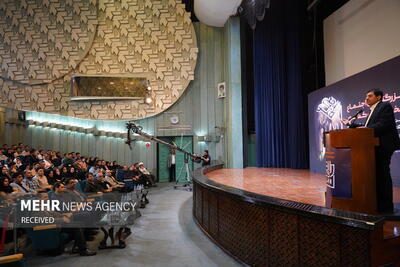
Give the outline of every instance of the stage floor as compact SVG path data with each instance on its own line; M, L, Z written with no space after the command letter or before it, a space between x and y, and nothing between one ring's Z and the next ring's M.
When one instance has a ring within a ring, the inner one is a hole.
M321 206L325 206L326 179L324 175L313 173L308 170L299 170L279 168L262 168L251 167L243 169L221 169L205 174L208 178L218 183L263 195L309 204ZM395 203L400 203L400 188L396 187L393 190Z
M277 168L260 168L251 167L243 169L220 169L207 173L206 177L218 183L243 190L259 194L287 200L310 204L325 207L325 200L326 180L325 175L313 173L308 170L300 170ZM384 229L384 234L385 238L390 238L400 236L400 223L386 221ZM400 205L400 188L396 186L393 190L393 200L397 209Z

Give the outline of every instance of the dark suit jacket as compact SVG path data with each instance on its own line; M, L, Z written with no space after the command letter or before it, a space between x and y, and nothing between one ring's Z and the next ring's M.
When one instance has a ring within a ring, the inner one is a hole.
M386 102L379 102L375 108L366 127L374 129L375 136L379 138L380 143L379 147L383 152L391 154L396 150L400 148L400 140L398 132L396 128L396 124L394 115L393 108L390 103ZM356 127L363 126L362 124L354 124L350 127Z

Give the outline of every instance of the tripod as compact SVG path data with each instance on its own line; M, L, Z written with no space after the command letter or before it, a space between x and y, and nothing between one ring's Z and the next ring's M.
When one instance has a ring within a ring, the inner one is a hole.
M174 189L181 188L186 189L184 190L192 191L192 181L189 166L189 156L186 154L184 154L184 164L181 168L179 172L178 177L174 186ZM185 168L186 176L184 179L180 178L181 175L184 168ZM177 184L181 182L183 182L182 186Z

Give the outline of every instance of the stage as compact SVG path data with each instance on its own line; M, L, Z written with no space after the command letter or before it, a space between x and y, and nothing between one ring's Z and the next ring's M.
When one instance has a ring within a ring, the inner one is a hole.
M400 222L391 220L381 215L371 215L347 211L325 208L326 179L324 175L313 173L307 170L265 168L223 169L221 165L215 165L208 168L197 169L194 173L194 181L193 212L195 220L204 233L217 244L238 260L248 265L301 265L364 266L365 264L373 266L394 262L400 265ZM400 188L394 188L394 200L397 210L400 206ZM397 218L396 213L391 218Z
M262 195L298 202L325 207L325 202L326 179L325 175L313 173L308 170L300 170L277 168L260 168L250 167L243 169L219 169L206 174L207 178L221 184ZM396 207L400 208L400 187L393 187L393 200Z

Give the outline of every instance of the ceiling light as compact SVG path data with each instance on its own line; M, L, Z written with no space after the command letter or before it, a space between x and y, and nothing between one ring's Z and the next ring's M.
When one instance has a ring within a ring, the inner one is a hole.
M151 104L153 102L152 98L148 96L148 97L145 98L145 103L147 104Z

